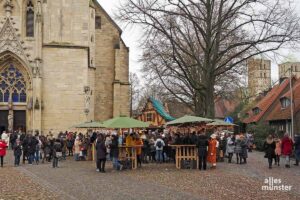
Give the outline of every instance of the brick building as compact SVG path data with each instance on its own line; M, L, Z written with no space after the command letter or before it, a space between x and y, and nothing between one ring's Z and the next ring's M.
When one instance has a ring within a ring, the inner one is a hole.
M267 118L267 120L270 124L276 131L277 132L281 131L282 132L286 132L291 133L291 91L289 90L279 98L277 99L275 103L276 103L275 107ZM300 79L299 79L294 83L293 84L293 99L294 105L293 109L294 123L294 133L300 133Z

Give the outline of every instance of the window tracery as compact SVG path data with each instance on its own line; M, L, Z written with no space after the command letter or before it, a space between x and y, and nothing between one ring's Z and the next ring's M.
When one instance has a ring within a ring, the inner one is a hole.
M0 81L0 102L9 102L10 92L12 92L12 101L18 103L22 102L26 102L27 97L26 92L26 83L23 75L12 63L10 66L1 72Z

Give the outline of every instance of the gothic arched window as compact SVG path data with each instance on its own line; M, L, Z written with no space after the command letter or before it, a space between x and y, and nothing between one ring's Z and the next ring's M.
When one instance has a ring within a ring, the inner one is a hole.
M34 7L32 1L30 1L32 0L28 1L26 12L26 36L29 37L34 37Z
M15 102L26 102L26 83L24 77L20 71L11 64L10 66L0 73L1 74L0 79L0 102L7 102L9 101L10 93L11 92L12 101Z

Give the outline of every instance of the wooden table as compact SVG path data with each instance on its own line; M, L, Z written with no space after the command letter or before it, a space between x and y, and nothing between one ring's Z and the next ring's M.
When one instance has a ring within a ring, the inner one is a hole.
M176 167L177 169L181 169L182 168L181 163L183 160L192 161L196 161L197 169L199 168L198 157L198 150L196 146L197 145L170 145L171 147L175 147L176 149L176 153L175 157L176 163Z

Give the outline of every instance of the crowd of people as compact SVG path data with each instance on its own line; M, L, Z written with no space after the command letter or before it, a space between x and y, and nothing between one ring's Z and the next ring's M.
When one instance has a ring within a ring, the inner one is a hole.
M134 146L136 150L138 167L142 167L142 164L153 163L175 162L175 149L173 145L196 145L198 152L199 170L206 170L209 163L211 169L215 169L218 162L224 162L226 158L228 163L247 164L248 152L251 152L254 146L254 139L252 134L240 134L236 135L225 131L216 131L208 137L205 130L186 134L179 133L155 132L149 132L127 133L119 134L115 131L101 132L94 132L85 134L74 132L60 132L56 138L50 133L45 136L38 133L28 133L16 132L9 134L3 131L0 142L0 156L1 166L3 166L3 159L6 154L6 148L10 147L13 150L15 159L14 164L16 167L20 165L21 160L24 165L27 160L28 164L51 163L53 168L58 167L59 160L65 160L67 156L72 156L77 161L92 160L92 151L94 146L97 172L105 173L105 165L107 160L112 161L114 170L121 170L126 168L126 162L119 159L120 150L119 145L130 147ZM300 155L300 136L296 137L294 142L287 134L281 140L277 137L269 136L264 143L265 155L268 160L270 170L272 167L273 160L275 160L275 164L279 166L281 156L284 156L286 160L286 167L290 167L290 157L295 146L296 165L299 165Z
M266 158L268 159L269 169L272 169L273 161L274 160L275 161L275 165L280 166L280 158L281 156L285 158L285 166L286 168L290 168L290 159L293 153L293 149L295 149L294 153L295 157L295 166L299 166L300 154L300 135L296 135L294 142L293 139L289 137L289 135L287 132L281 140L277 135L269 135L264 143L265 157Z

